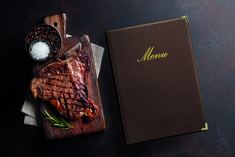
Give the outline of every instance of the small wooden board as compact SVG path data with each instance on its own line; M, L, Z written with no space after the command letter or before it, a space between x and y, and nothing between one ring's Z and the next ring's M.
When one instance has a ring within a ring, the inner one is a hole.
M53 15L44 18L44 23L52 26L56 28L59 32L62 38L62 45L61 49L59 53L55 58L48 61L42 62L33 61L33 72L35 77L39 71L44 67L49 64L57 60L56 58L64 59L64 53L80 42L85 44L84 45L90 59L90 70L88 76L88 97L93 100L96 105L100 108L100 112L98 116L93 121L88 122L82 118L74 121L66 120L74 129L64 130L62 131L57 127L52 124L51 121L47 120L42 113L46 110L50 115L60 120L61 115L57 113L57 112L52 106L49 102L40 101L40 110L42 118L43 127L45 132L46 137L50 139L57 139L71 136L75 135L79 135L91 133L104 130L106 129L105 121L103 111L99 90L97 78L95 69L90 40L88 35L83 35L71 37L65 37L66 31L66 24L67 17L65 13Z

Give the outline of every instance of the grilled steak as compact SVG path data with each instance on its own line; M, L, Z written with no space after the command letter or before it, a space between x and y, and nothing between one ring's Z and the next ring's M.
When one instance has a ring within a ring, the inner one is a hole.
M87 84L86 82L89 70L89 58L86 52L82 49L82 45L80 43L65 54L66 60L61 61L52 63L43 68L36 77L32 79L31 84L31 90L35 98L39 97L40 98L45 101L49 101L58 111L61 114L68 119L75 120L83 116L85 116L91 120L95 118L99 114L99 109L92 100L88 98Z

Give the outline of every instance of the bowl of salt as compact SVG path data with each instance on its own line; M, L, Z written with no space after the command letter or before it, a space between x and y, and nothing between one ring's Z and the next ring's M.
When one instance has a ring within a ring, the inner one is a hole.
M39 61L43 61L47 60L50 56L51 52L51 47L49 43L45 40L41 39L37 40L36 40L31 43L29 49L29 53L31 57L35 60Z

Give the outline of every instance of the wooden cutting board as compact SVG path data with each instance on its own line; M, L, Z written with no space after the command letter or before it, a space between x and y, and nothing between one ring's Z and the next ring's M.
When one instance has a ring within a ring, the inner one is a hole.
M47 65L57 60L56 58L64 59L64 53L80 42L85 43L87 52L90 59L90 70L88 76L88 97L93 100L96 105L100 108L100 112L98 116L93 120L89 122L86 121L82 118L74 121L66 120L74 129L65 130L61 131L58 127L54 126L51 121L50 121L42 114L45 110L53 117L58 119L63 118L52 106L49 102L44 102L40 100L40 109L42 120L44 130L45 134L48 139L56 139L63 138L75 135L79 135L91 133L104 130L106 129L105 121L103 111L99 90L97 78L95 69L90 40L88 35L83 35L71 37L65 37L66 33L67 17L65 13L60 14L51 15L44 18L44 23L52 26L56 28L59 32L61 36L62 40L62 44L61 49L59 53L55 58L45 62L41 62L33 61L33 72L35 77L41 69Z

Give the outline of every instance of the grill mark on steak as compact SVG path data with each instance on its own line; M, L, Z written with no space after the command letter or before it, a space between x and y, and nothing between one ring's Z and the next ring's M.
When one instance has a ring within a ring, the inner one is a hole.
M78 119L84 115L91 120L95 118L99 114L99 109L94 103L91 99L88 99L87 83L86 82L88 76L89 66L89 59L86 53L81 48L81 43L79 48L71 49L74 50L66 54L66 60L61 61L52 63L44 68L39 72L38 76L34 78L31 82L31 90L35 98L38 97L45 101L49 101L63 116L72 120Z

